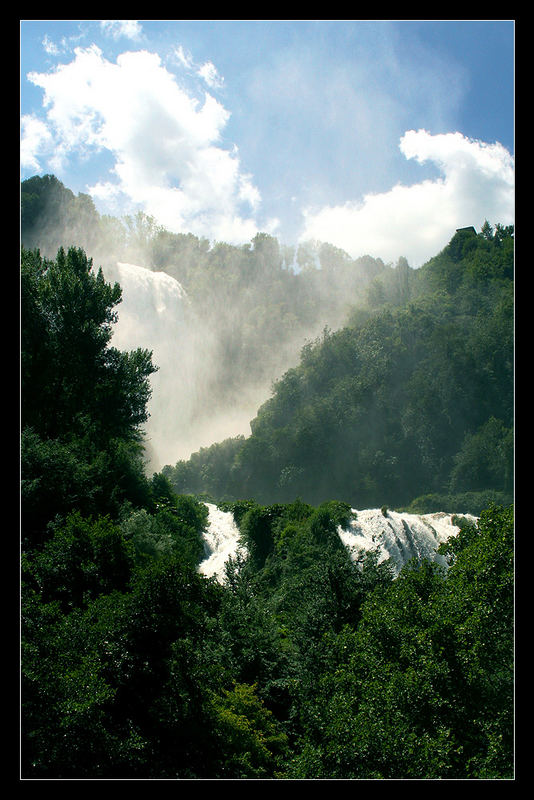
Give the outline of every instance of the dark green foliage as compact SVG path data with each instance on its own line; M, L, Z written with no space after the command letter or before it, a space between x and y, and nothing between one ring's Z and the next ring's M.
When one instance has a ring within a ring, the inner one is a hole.
M271 777L285 749L285 737L279 723L256 693L254 685L234 682L230 654L225 651L225 624L236 621L226 620L219 587L200 577L192 568L171 557L148 563L134 574L129 591L97 596L86 608L72 610L67 616L28 588L24 593L23 696L24 707L23 772L26 777L85 778L182 778ZM252 643L251 630L243 635Z
M465 490L480 491L487 489L502 490L506 492L511 492L513 485L513 472L514 444L513 429L505 427L502 422L491 417L479 430L472 434L467 434L461 449L455 457L455 463L451 473L451 492Z
M432 493L414 499L406 508L409 513L424 514L439 512L445 510L462 514L470 514L478 516L486 509L492 505L511 505L514 496L510 493L500 492L489 490L485 490L480 492L459 492L455 494L442 494Z
M513 509L490 504L512 492L511 304L512 230L485 226L481 235L457 234L449 247L415 277L401 259L391 274L370 258L357 264L389 306L354 314L355 326L323 336L303 349L301 365L284 376L254 422L252 437L231 440L149 478L144 473L142 434L152 364L145 350L124 355L108 345L120 288L107 285L80 249L61 250L53 262L25 249L22 258L22 576L21 601L22 778L28 779L508 779L513 777L513 553ZM481 516L440 549L450 562L447 571L427 562L408 564L395 580L390 566L371 551L352 561L337 533L350 522L352 499L376 500L385 515L401 497L413 511L473 511ZM209 509L194 492L227 498L219 507L232 512L249 552L228 562L224 585L198 573ZM211 251L195 237L165 234L141 218L132 221L128 230L163 259L176 248L200 293L207 273L193 267ZM253 268L268 281L286 271L293 257L264 234L240 251L240 280ZM311 279L318 281L316 255L327 278L346 290L354 263L334 247L307 247L295 254ZM39 189L69 204L55 180L25 186L24 230L38 225ZM236 249L220 244L211 263L237 281L230 267Z
M138 350L124 354L109 345L112 325L116 319L114 309L121 299L120 286L105 283L102 272L93 269L91 260L79 249L59 250L55 261L43 260L39 253L23 249L21 264L22 333L21 338L21 409L22 431L21 466L23 509L23 536L26 541L43 540L46 525L55 515L77 510L84 514L117 514L124 501L142 504L148 501L149 489L144 473L141 426L147 420L146 404L150 394L149 377L155 370L148 351Z
M219 741L219 762L214 772L221 778L240 778L257 779L276 776L276 770L281 769L288 751L287 738L280 730L273 715L256 695L256 687L245 684L236 684L232 690L225 690L224 695L216 699L214 703L216 735Z
M95 450L93 443L84 437L66 442L56 439L41 438L32 429L23 429L21 437L21 491L23 544L27 545L36 544L46 538L47 525L58 515L63 516L76 509L86 516L97 514L108 515L117 518L125 502L138 507L151 507L150 486L144 472L143 453L138 443L112 439L103 450Z
M129 585L134 559L133 547L125 541L118 527L112 524L108 518L100 517L96 520L82 517L78 511L68 516L64 524L58 524L52 536L40 550L25 557L26 578L39 588L44 603L58 601L64 611L85 606L96 596L118 590L123 590Z
M95 271L91 261L81 249L59 250L55 261L42 260L37 252L29 252L23 248L21 270L22 320L22 423L48 439L87 435L96 442L114 437L137 439L139 427L146 421L146 404L150 394L148 378L155 370L149 352L140 350L122 354L110 345L111 326L116 320L114 308L121 300L120 286L106 283L101 270Z
M194 497L177 494L163 472L148 480L144 473L141 424L146 420L147 380L153 369L148 352L120 353L109 346L115 306L120 300L120 287L107 285L82 251L71 248L50 262L31 250L22 251L22 509L22 690L23 703L22 776L32 778L165 777L272 777L285 749L285 734L245 676L263 677L275 644L252 659L248 668L225 647L237 617L222 607L221 588L199 576L196 568L204 553L202 534L207 524L208 508ZM247 621L243 633L245 650L256 634Z
M125 537L134 547L136 562L143 565L149 558L158 560L173 556L195 568L204 556L204 549L201 537L206 525L207 511L206 507L189 497L176 497L174 505L154 511L123 508L120 526ZM199 505L194 520L190 519L191 513L184 513L183 504L187 506L185 510L189 512L191 502Z
M466 529L447 549L453 562L447 573L429 563L405 567L396 581L377 589L364 600L357 629L348 626L325 639L330 667L319 674L302 710L302 725L305 731L288 773L291 778L513 778L513 524L510 510L494 508L483 515L478 528Z

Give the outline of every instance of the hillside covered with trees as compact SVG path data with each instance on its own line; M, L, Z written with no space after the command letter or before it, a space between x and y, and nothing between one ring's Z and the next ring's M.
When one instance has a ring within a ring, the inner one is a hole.
M52 254L39 250L39 202L32 206L34 239L23 240L21 263L21 608L22 776L28 778L312 779L512 778L514 774L514 717L513 330L513 230L499 227L457 233L442 253L416 272L402 262L369 274L343 325L304 346L300 363L285 372L253 422L251 436L220 443L150 477L145 470L143 432L154 364L148 350L118 351L111 339L122 287L107 282L85 241L66 241ZM358 504L440 506L445 497L480 516L441 548L449 568L424 561L407 563L398 576L372 551L353 561L336 532ZM249 554L229 561L224 584L200 574L208 495L233 514ZM274 275L289 281L301 274L325 282L320 263L296 274L281 264ZM227 248L253 265L268 237L250 248ZM343 265L337 285L343 287L350 260L337 253ZM161 231L148 239L150 248L167 236ZM274 295L264 291L267 309Z
M164 471L178 491L205 492L217 498L253 496L265 502L285 502L297 496L316 504L336 496L359 508L387 504L431 511L445 506L457 511L479 512L491 497L511 503L513 485L514 229L486 224L478 235L471 229L458 231L444 250L417 271L400 261L395 269L386 270L368 285L369 305L356 307L348 324L335 332L325 329L321 336L303 348L298 366L288 370L275 384L272 397L266 401L251 424L252 436L233 439L203 450Z

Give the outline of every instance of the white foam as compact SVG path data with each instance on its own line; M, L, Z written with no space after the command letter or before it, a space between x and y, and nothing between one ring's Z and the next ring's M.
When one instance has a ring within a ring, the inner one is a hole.
M437 547L459 533L459 527L453 523L454 516L475 522L476 518L470 515L454 515L441 512L423 515L419 515L389 511L384 515L380 509L368 509L359 511L353 510L355 517L346 529L338 528L339 536L353 557L357 558L359 551L379 550L379 562L391 558L396 574L411 559L423 560L428 559L446 566L445 558L437 553Z
M240 533L232 513L220 510L215 504L206 503L209 513L207 529L203 536L205 551L205 558L199 566L199 571L207 577L215 577L220 582L224 582L225 567L229 559L236 556L240 552L246 552L239 541Z
M396 575L410 559L427 559L446 566L445 558L437 552L439 545L458 534L460 528L453 523L454 516L476 522L476 517L466 514L455 515L441 512L423 515L419 515L389 511L384 515L380 509L353 510L354 518L346 528L338 527L338 535L352 557L356 560L361 551L379 550L379 563L390 558ZM206 503L209 511L208 529L204 536L206 555L198 570L206 576L216 576L218 580L223 581L225 565L229 558L245 551L239 540L239 531L231 512L222 511L212 504Z

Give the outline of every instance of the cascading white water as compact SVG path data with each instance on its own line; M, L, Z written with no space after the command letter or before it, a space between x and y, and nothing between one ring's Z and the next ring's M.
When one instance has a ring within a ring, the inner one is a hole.
M338 526L338 535L352 557L356 559L360 551L379 550L379 562L390 559L396 576L407 562L414 558L419 560L428 559L446 566L445 558L436 552L439 545L459 533L459 527L452 522L455 516L476 523L476 517L468 514L455 515L444 513L418 515L388 511L385 516L379 508L359 511L353 510L354 518L346 529ZM223 581L225 563L240 550L246 554L239 542L239 531L231 512L222 511L212 504L206 504L209 511L208 529L204 536L206 555L198 570L206 576L214 576Z
M203 536L206 557L199 566L199 571L207 577L215 577L220 582L224 582L225 565L231 557L235 557L239 552L246 553L245 549L239 542L240 533L232 513L220 510L215 504L206 503L209 513L207 529Z
M428 559L446 566L445 558L436 552L439 545L459 532L459 527L453 524L454 515L476 523L476 518L466 514L455 515L443 513L419 515L389 511L385 514L379 509L369 509L360 511L353 510L354 518L350 523L348 529L338 528L338 535L353 557L357 558L359 551L379 550L379 563L390 558L395 574L399 573L403 565L413 558L419 560Z

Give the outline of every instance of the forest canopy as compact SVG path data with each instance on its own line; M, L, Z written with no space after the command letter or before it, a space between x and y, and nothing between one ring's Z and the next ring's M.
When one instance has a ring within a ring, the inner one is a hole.
M209 246L194 237L130 225L149 247L183 247L184 259L175 258L181 279L190 274L189 290L200 305L216 263L230 276L255 268L263 274L266 317L275 306L277 280L289 288L335 283L346 308L346 324L322 331L302 348L300 359L279 378L253 421L251 435L221 442L151 476L147 475L143 434L154 364L149 350L119 351L111 342L122 287L106 281L95 252L66 224L55 233L41 191L71 205L79 201L54 178L23 183L23 243L21 264L21 774L24 779L510 779L514 777L514 604L513 429L513 229L486 225L481 232L459 231L443 251L417 272L402 260L390 267L365 258L355 262L333 248L316 246L301 252L301 272L294 272L273 237L260 236L248 247ZM372 550L352 558L336 532L363 502L425 508L446 503L456 512L476 508L477 521L459 524L459 533L440 548L448 567L422 559L409 562L398 574ZM205 554L203 535L209 524L207 497L233 516L246 552L229 559L222 583L198 571ZM91 224L123 229L122 223L101 220L82 197ZM46 232L64 238L53 254L40 241ZM310 289L309 298L321 323L321 295ZM232 374L236 387L246 371L244 359ZM295 309L289 297L281 318L288 321ZM260 290L249 293L251 307L258 308Z

